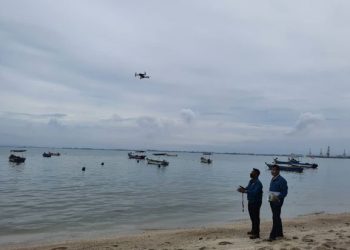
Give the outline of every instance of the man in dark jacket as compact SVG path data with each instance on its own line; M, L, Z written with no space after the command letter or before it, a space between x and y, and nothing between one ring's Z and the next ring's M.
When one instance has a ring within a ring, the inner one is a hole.
M280 169L278 165L274 165L271 170L271 173L273 177L271 180L270 184L269 193L269 201L273 216L273 226L268 240L271 241L276 240L277 237L283 237L283 230L281 218L280 216L281 212L281 208L283 204L284 200L288 193L288 189L287 182L281 175L280 177Z
M241 187L236 191L243 193L247 193L248 205L248 209L250 217L252 224L252 228L250 232L247 233L250 234L250 239L256 239L260 237L260 210L262 202L263 187L262 184L258 178L260 174L259 170L255 168L254 167L251 173L250 172L250 176L251 180L249 182L247 187Z

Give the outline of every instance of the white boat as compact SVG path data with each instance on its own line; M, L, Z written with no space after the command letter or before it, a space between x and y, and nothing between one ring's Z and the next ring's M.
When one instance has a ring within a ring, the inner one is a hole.
M204 157L201 157L201 163L205 163L210 164L212 163L212 160L208 158Z
M210 157L211 153L203 153L203 155L200 159L202 164L203 163L210 164L212 163L212 159Z
M148 164L158 165L158 167L163 166L168 166L169 164L169 162L165 160L158 160L147 158L146 159Z

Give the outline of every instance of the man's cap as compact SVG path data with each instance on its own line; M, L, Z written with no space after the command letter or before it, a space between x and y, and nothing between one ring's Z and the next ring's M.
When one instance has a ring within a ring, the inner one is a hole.
M253 172L254 171L258 173L259 176L260 174L260 170L256 168L253 168Z

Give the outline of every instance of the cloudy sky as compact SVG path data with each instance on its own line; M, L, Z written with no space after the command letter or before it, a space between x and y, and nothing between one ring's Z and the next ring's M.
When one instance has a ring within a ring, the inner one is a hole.
M330 145L332 154L342 154L344 149L350 152L350 35L350 1L222 1L188 0L166 1L156 0L140 1L88 0L34 1L0 0L0 145L25 145L40 146L186 150L229 152L284 153L308 153L309 149L316 153ZM146 71L150 79L137 79L133 74Z

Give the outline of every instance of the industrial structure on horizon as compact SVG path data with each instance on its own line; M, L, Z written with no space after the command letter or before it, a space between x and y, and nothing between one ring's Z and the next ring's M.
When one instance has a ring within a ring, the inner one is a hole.
M327 149L326 154L323 154L323 151L321 147L319 155L313 154L312 155L311 148L309 149L309 153L305 156L312 158L329 158L350 159L350 156L347 156L346 153L345 148L342 155L333 155L333 157L330 153L330 146L328 146Z

